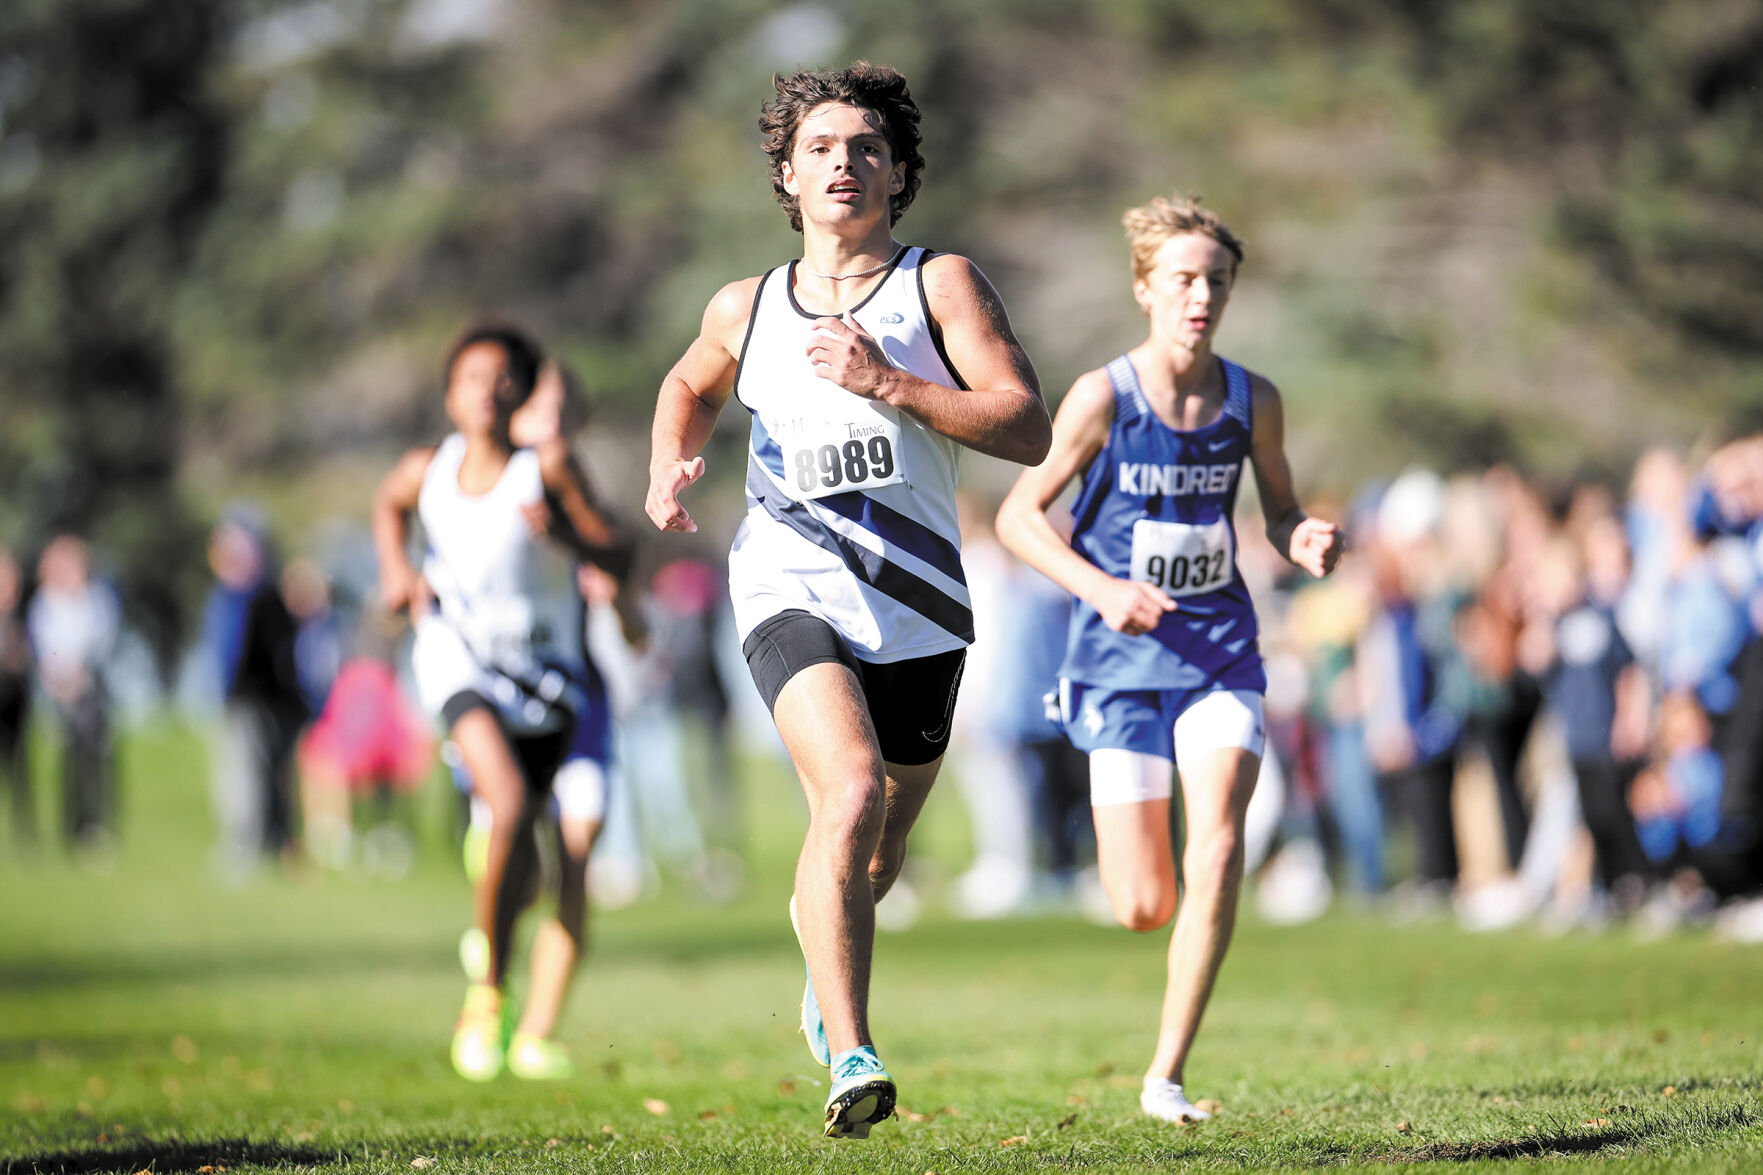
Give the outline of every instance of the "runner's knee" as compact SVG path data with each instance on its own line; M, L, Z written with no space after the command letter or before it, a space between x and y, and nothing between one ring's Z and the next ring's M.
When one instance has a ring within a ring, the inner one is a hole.
M1168 924L1174 915L1176 907L1176 893L1172 886L1151 882L1127 881L1109 884L1107 888L1115 918L1120 925L1135 932L1144 933L1156 930Z
M1189 886L1225 889L1240 883L1243 870L1243 838L1234 825L1227 823L1191 839L1183 855L1183 876Z

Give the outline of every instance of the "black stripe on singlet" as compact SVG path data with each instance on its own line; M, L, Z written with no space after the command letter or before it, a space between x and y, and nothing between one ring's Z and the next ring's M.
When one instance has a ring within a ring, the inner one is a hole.
M750 458L747 485L748 492L775 519L808 541L838 556L856 578L964 641L974 639L972 610L940 589L876 553L853 542L820 522L804 504L782 496L763 470Z

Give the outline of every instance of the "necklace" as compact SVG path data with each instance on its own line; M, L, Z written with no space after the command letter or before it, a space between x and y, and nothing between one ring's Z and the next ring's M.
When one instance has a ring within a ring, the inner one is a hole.
M854 279L868 276L890 267L905 249L903 244L882 263L864 270L847 274L831 274L808 271L809 275L825 280L833 281Z

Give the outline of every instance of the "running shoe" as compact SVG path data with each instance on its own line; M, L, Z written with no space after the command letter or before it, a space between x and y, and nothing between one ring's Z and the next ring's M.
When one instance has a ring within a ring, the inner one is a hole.
M508 1071L517 1078L533 1081L552 1081L569 1079L575 1075L575 1069L565 1048L558 1042L531 1034L516 1033L509 1042L506 1060Z
M1156 1078L1147 1078L1141 1093L1141 1109L1149 1116L1171 1123L1201 1122L1210 1119L1211 1114L1193 1105L1185 1095L1181 1085Z
M465 1079L477 1082L487 1082L498 1076L504 1066L506 1056L502 1018L502 993L494 986L479 983L470 985L452 1040L451 1059L456 1072Z
M824 1137L866 1139L872 1126L892 1116L896 1102L896 1086L870 1046L862 1046L840 1054L833 1066L833 1085L826 1104Z
M471 927L462 933L458 946L459 960L468 981L473 984L484 984L487 980L489 971L490 949L488 936L479 928Z
M800 1022L799 1029L803 1034L814 1060L823 1067L831 1064L831 1055L811 976L808 970L797 917L795 898L793 894L788 905L792 926L804 955L806 980L800 1008Z

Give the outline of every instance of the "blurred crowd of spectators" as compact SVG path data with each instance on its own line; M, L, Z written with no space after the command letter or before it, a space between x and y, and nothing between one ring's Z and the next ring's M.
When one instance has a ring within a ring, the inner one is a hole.
M1763 435L1727 444L1696 465L1664 448L1642 455L1625 484L1541 485L1503 467L1445 478L1417 468L1317 512L1346 522L1351 554L1326 582L1296 574L1247 526L1238 560L1258 602L1268 674L1269 752L1250 817L1249 850L1264 914L1287 921L1313 916L1338 896L1409 917L1454 915L1475 929L1534 919L1557 929L1630 918L1647 931L1711 921L1729 935L1763 939ZM197 660L219 700L213 794L222 870L232 876L303 852L335 865L351 852L352 804L411 790L432 776L433 737L399 685L398 631L355 606L332 599L332 579L306 558L278 568L263 529L246 510L217 523L208 552L214 578ZM589 640L611 684L620 751L607 832L596 866L606 898L635 898L656 878L657 861L724 895L739 884L743 840L731 739L777 750L732 644L719 568L681 559L652 575L646 601L656 638L644 651L623 646L603 600L586 610ZM1063 652L1067 599L996 544L985 504L966 500L964 555L979 627L958 712L950 773L969 811L975 859L948 890L957 911L985 918L1085 900L1089 856L1086 763L1063 739L1043 704ZM0 772L14 841L33 843L38 829L24 748L35 701L62 741L62 830L70 845L101 849L115 832L116 806L107 672L118 641L118 602L81 539L61 535L42 550L33 574L0 549Z
M1726 933L1763 937L1754 898L1763 888L1763 640L1763 437L1722 446L1697 469L1663 448L1641 456L1625 487L1576 483L1552 492L1503 468L1445 479L1419 469L1362 492L1344 511L1356 553L1330 581L1293 585L1264 550L1244 570L1257 577L1270 673L1270 730L1291 784L1286 827L1292 837L1313 836L1340 865L1335 874L1362 895L1391 891L1395 909L1416 913L1453 907L1469 926L1498 926L1531 916L1559 926L1635 917L1648 929L1721 917Z
M1316 915L1339 893L1402 918L1453 915L1477 930L1532 920L1556 929L1631 919L1646 932L1710 921L1731 937L1763 937L1763 436L1724 445L1698 466L1664 448L1643 455L1624 484L1541 485L1503 467L1446 478L1420 468L1364 488L1349 502L1315 511L1347 523L1351 552L1331 579L1314 582L1288 566L1247 526L1238 560L1257 600L1268 672L1269 748L1246 839L1264 914L1287 922ZM976 510L963 549L982 632L971 655L953 764L976 828L977 862L956 888L956 905L979 917L1034 905L1036 894L1082 888L1083 772L1038 706L1062 651L1063 600L998 548Z

